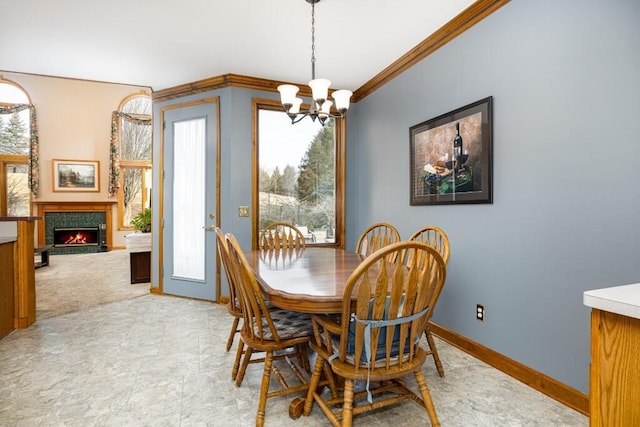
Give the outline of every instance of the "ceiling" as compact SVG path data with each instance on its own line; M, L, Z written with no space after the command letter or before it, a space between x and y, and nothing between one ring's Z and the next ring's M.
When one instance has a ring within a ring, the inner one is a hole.
M283 81L305 83L311 78L311 5L304 0L120 0L98 1L76 0L22 0L3 4L0 20L3 36L0 46L0 70L146 86L158 90L229 73ZM473 0L323 0L315 6L316 77L331 79L333 88L357 89L472 4Z

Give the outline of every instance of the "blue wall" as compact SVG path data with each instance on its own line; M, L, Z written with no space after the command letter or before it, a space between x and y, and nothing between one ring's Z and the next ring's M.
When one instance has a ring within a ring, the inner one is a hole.
M588 394L590 310L581 303L584 290L640 282L640 24L640 3L636 0L564 0L552 3L535 0L512 1L468 31L352 107L348 114L347 221L347 249L352 249L360 232L373 222L384 221L397 225L404 238L423 225L438 224L449 234L452 252L447 282L433 319L438 323L583 392ZM409 206L409 127L488 96L493 96L494 203L481 205ZM485 304L486 322L475 321L475 304Z
M251 249L251 217L238 217L238 206L251 206L252 178L252 98L279 99L279 94L238 88L224 88L154 104L154 117L160 117L160 109L167 106L219 96L220 110L220 193L220 227L225 233L232 232L245 251ZM159 137L163 125L157 119L154 125L154 164L160 164L159 149ZM158 236L159 216L158 198L153 198L154 232ZM228 295L225 275L221 273L222 295ZM159 188L160 171L154 169L154 188ZM158 256L152 258L152 275L158 271ZM159 254L158 239L153 239L153 254ZM157 277L152 277L153 286L158 286Z

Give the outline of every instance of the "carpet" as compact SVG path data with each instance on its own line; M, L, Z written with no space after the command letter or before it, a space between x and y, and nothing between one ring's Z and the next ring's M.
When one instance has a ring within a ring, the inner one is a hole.
M50 265L35 270L36 296L36 320L44 319L82 310L100 305L145 295L149 293L150 283L130 284L130 275L129 252L125 250L114 250L108 252L81 254L50 255Z

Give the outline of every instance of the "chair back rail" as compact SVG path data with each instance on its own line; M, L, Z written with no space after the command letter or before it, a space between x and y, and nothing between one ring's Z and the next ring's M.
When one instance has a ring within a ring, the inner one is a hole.
M450 246L448 237L442 229L436 226L426 226L416 231L408 240L415 240L424 242L435 248L443 258L445 265L447 265L450 257Z
M356 253L367 256L380 249L393 243L400 241L400 235L396 228L390 224L386 223L376 223L367 228L360 236L356 244Z
M305 237L299 229L292 225L284 222L273 222L266 226L261 232L259 238L259 247L262 249L298 248L302 248L306 247L306 241Z

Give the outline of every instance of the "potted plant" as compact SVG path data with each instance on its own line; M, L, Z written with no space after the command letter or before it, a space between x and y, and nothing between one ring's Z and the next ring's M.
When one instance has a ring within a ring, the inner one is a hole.
M131 223L134 227L137 232L146 233L151 233L152 214L150 208L145 208L143 211L130 220Z

